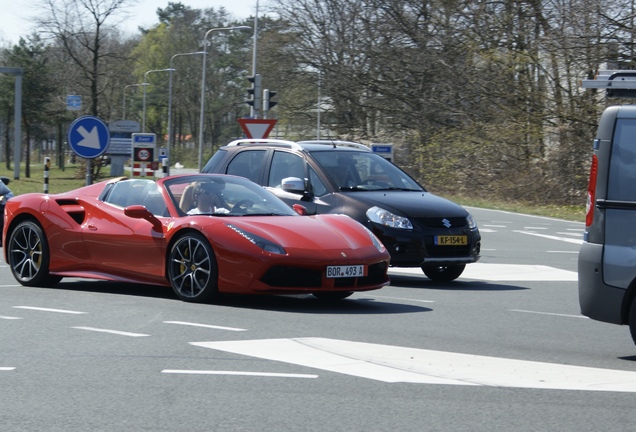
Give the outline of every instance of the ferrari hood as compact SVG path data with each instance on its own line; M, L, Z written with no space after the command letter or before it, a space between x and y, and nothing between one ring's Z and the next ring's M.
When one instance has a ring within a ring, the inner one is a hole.
M228 223L237 227L273 241L286 248L329 250L333 249L344 250L353 250L365 247L373 246L369 232L359 223L345 215L317 215L319 216L261 217L247 217L235 219Z
M428 192L422 191L356 191L356 192L346 192L346 199L365 203L369 208L375 206L409 217L415 218L434 217L465 217L469 214L463 207L451 201Z

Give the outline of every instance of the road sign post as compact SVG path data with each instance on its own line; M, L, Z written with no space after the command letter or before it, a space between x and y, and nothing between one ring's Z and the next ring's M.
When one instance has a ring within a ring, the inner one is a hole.
M109 127L99 118L91 116L82 116L75 120L70 126L68 130L68 141L69 145L76 155L87 160L86 186L92 184L92 160L106 152L110 139Z
M152 133L132 133L132 153L131 158L132 162L131 173L131 177L138 176L146 176L146 169L148 168L153 171L153 177L157 167L154 160L156 144L156 134Z

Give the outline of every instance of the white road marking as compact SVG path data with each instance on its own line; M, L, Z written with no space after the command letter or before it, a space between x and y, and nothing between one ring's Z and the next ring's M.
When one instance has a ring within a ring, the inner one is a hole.
M14 367L0 367L0 371L11 371L17 369Z
M60 313L73 314L85 314L88 312L75 311L58 309L44 308L40 307L22 306L13 306L13 308L22 309L41 311L50 312Z
M511 309L511 311L516 312L528 313L533 314L547 315L564 317L577 318L589 319L588 317L581 315L562 314L558 313L554 313L535 311L523 310L515 309Z
M573 239L567 238L548 235L530 232L524 231L515 230L513 232L540 237L555 240L571 243L578 244L582 244L584 240L580 239Z
M546 253L555 253L570 254L574 254L578 255L579 252L577 251L561 251L556 250L552 251L546 251Z
M146 337L151 335L146 334L126 332L114 330L97 328L89 327L77 326L79 327L73 327L71 328L82 330L107 333L125 336L136 337Z
M485 224L487 225L480 225L479 228L481 232L481 227L497 228L505 228L508 226L506 225L491 225Z
M204 324L195 323L178 321L164 321L164 323L169 324L183 325L190 326L198 327L215 329L233 331L248 331L245 329L237 328L220 326Z
M277 373L248 372L244 371L221 371L199 370L162 370L161 373L178 374L188 374L211 375L229 375L250 376L273 377L296 378L318 378L319 375L307 374L299 374Z
M546 230L549 228L545 227L537 227L527 226L523 228L527 230Z
M23 319L20 317L4 316L0 316L0 319L9 320L16 320Z
M435 303L435 301L431 300L424 300L408 298L394 297L386 296L382 296L372 295L373 298L384 299L396 300L405 301L419 302L426 303ZM361 295L366 295L362 293L361 293Z
M391 383L402 382L413 383L550 389L596 391L636 392L636 372L491 357L357 342L322 338L295 338L236 341L193 342L192 345L253 357L282 362Z
M569 271L541 265L494 264L484 263L475 263L467 265L459 280L464 279L488 281L578 281L578 276L577 272ZM417 276L425 277L420 268L389 268L389 275L394 275Z

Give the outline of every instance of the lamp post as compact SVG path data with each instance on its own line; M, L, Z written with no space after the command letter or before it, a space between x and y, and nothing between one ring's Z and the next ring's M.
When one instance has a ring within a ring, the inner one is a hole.
M172 83L173 73L176 69L173 68L173 62L176 57L183 56L195 55L204 54L204 51L196 51L198 52L180 53L176 54L172 56L170 60L169 75L169 89L168 112L168 123L167 127L168 131L168 138L166 154L167 160L168 160L167 173L169 175L171 159L170 152L171 152L172 136L171 124L172 114Z
M146 83L141 83L139 84L135 84L127 85L124 87L123 96L123 112L122 119L125 120L126 118L126 89L130 87L134 87L143 86L145 90Z
M201 172L202 166L202 154L204 134L204 121L205 99L206 66L207 54L207 38L210 33L217 31L247 30L252 28L248 26L235 26L233 27L214 28L208 30L205 34L203 40L203 66L202 70L201 99L199 131L198 165L198 171Z
M142 128L142 132L145 132L146 116L146 87L151 84L147 82L147 76L149 73L158 72L167 72L171 70L171 69L167 68L169 69L151 70L147 71L144 75L144 82L141 84L144 86L143 91L143 105Z

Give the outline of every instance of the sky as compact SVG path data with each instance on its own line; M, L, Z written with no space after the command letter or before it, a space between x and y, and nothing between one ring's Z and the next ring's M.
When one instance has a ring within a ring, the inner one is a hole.
M8 44L12 45L18 43L20 36L26 37L34 28L30 19L37 11L33 5L35 0L0 0L0 41L0 45ZM213 8L217 9L223 6L236 19L243 19L252 16L256 13L257 1L259 6L259 17L263 13L266 0L171 0L175 3L180 2L186 6L196 9ZM138 26L148 28L158 22L156 13L157 7L166 8L170 0L137 0L136 4L127 9L130 17L125 19L122 24L122 30L131 35L136 34Z

